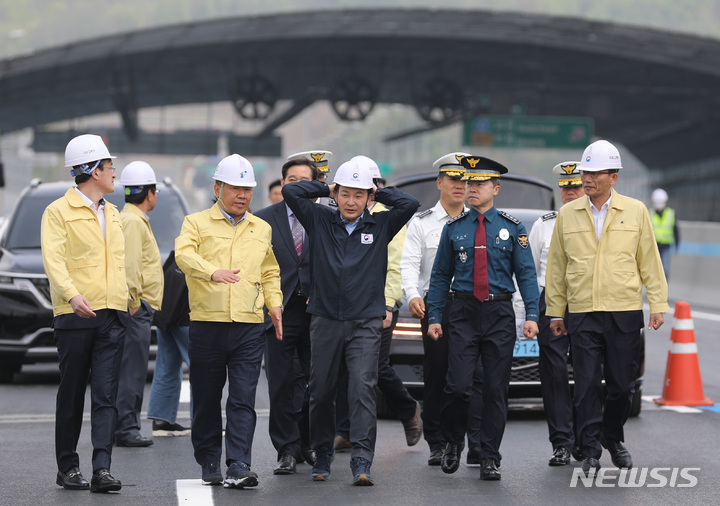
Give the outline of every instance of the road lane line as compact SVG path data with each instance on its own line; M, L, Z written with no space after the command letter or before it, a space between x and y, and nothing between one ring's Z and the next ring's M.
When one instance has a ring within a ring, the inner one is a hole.
M186 479L184 480L176 480L176 489L178 501L178 505L184 506L188 505L197 506L213 506L212 486L207 485L203 485L201 479Z

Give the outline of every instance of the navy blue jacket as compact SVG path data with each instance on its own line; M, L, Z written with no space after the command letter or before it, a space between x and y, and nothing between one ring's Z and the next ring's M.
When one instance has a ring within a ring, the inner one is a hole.
M486 236L489 291L496 294L509 293L516 291L513 279L514 274L526 307L526 320L539 321L539 293L534 262L528 241L528 235L523 224L515 218L493 207L484 213ZM440 323L449 290L469 294L473 294L474 253L475 235L478 224L479 211L472 209L448 221L443 229L432 270L428 298L429 323Z
M322 181L302 181L283 186L282 191L285 201L299 219L309 237L311 252L311 268L313 275L313 282L309 295L308 313L342 321L365 319L385 316L385 301L384 290L388 258L388 244L413 215L421 203L414 197L396 188L382 188L377 190L375 200L393 209L372 215L366 209L357 227L349 236L338 210L314 203L309 199L329 196L329 187Z
M281 288L283 295L283 306L287 306L290 297L299 283L305 293L309 293L311 286L310 251L309 244L304 244L301 256L297 255L287 213L287 207L285 202L279 202L258 211L255 215L268 223L272 229L272 244L274 253L280 268ZM265 323L267 328L272 327L272 321L265 307Z

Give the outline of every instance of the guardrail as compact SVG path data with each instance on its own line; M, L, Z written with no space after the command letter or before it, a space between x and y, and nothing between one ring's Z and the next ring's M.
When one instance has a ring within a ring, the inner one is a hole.
M689 302L693 307L720 310L720 223L679 221L680 236L681 240L679 250L674 252L671 256L669 288L669 297L672 302L682 300Z

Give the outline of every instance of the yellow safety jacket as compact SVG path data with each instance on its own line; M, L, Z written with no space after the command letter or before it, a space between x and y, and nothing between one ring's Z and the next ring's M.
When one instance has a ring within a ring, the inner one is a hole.
M588 197L583 197L560 207L549 250L546 280L546 315L553 317L563 317L567 306L571 313L603 311L625 311L643 309L643 284L646 289L651 313L666 313L669 309L667 298L668 288L654 236L648 210L641 202L613 191L612 198L604 224L600 242L598 241Z
M386 276L385 292L386 306L397 307L397 303L402 299L403 295L401 284L400 263L407 227L403 225L403 228L399 231L388 245L388 266ZM371 214L387 211L389 209L377 201L370 211Z
M125 260L127 284L129 292L129 309L134 309L140 306L142 300L147 301L150 306L157 311L161 309L164 285L162 259L148 219L142 211L134 204L126 203L120 215L122 222L125 240Z
M96 215L72 186L64 196L51 203L44 211L41 224L41 243L44 268L49 280L54 316L73 313L69 300L80 293L88 300L93 310L108 309L127 311L128 292L125 274L124 239L120 214L116 207L106 200L104 210L106 225L106 238L104 238Z
M200 321L263 323L263 303L269 308L282 305L283 297L281 292L280 269L272 249L270 224L247 212L244 220L235 226L229 223L216 204L209 209L189 215L185 219L180 233L175 242L177 264L185 274L188 285L191 321ZM212 274L219 269L240 270L237 275L241 278L238 282L225 284L211 281Z
M675 236L674 232L675 222L675 213L673 209L667 207L663 210L662 217L657 211L653 210L651 213L652 223L655 235L656 243L670 245L675 242Z

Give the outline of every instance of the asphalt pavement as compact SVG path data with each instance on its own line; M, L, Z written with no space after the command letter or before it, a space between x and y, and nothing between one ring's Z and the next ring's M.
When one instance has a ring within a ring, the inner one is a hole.
M122 491L111 496L63 490L55 485L54 438L54 413L58 374L55 365L26 366L13 385L0 385L0 505L39 505L128 504L151 505L298 504L327 505L362 504L420 505L431 504L554 504L573 503L596 504L714 504L720 502L720 493L715 484L720 467L717 456L720 415L718 404L708 409L658 407L651 399L661 394L673 320L670 312L662 329L647 332L643 412L626 423L626 444L633 457L637 474L621 475L605 453L601 459L604 474L589 485L572 476L579 463L557 468L546 465L552 451L542 410L535 399L519 400L513 404L501 449L503 455L501 482L480 482L478 469L463 465L454 475L446 475L437 467L427 467L428 447L423 441L411 448L406 447L401 423L395 420L379 420L375 460L372 469L376 487L352 487L348 453L337 454L329 482L311 482L309 465L300 464L296 475L272 476L276 455L267 434L267 387L262 375L257 398L258 421L255 436L252 467L261 481L256 489L234 490L200 485L200 468L194 461L190 437L156 437L154 446L139 449L115 448L111 472L124 483ZM720 403L720 368L716 366L720 350L717 313L693 311L705 395ZM91 453L88 398L86 402L86 419L78 446L83 474L89 478ZM188 423L188 404L182 403L180 422ZM643 486L622 487L630 480ZM150 421L142 433L150 436ZM149 394L148 382L145 403Z

